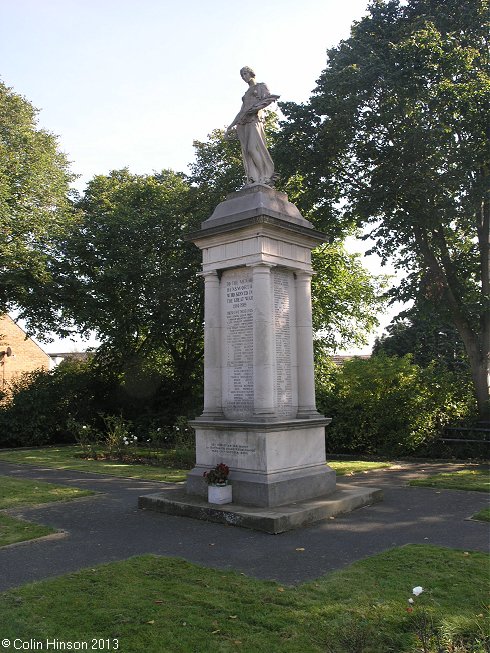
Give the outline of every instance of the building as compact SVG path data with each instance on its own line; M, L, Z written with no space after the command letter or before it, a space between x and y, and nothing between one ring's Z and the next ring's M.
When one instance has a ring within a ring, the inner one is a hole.
M371 354L346 354L344 355L331 355L330 358L335 365L339 367L342 367L346 361L352 360L354 358L360 359L367 360L371 358Z
M52 366L52 362L50 357L40 346L27 336L26 332L7 315L5 314L0 316L0 390L5 391L11 381L26 372L31 372L38 369L50 370Z

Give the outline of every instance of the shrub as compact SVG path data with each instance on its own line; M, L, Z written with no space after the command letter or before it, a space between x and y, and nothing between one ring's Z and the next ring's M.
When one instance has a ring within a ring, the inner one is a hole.
M161 371L157 380L155 370L151 367L151 385L143 373L133 375L132 385L128 385L129 374L118 372L115 366L101 364L95 358L87 361L63 361L58 367L48 372L40 370L24 375L11 384L7 402L0 407L0 447L15 446L42 446L48 444L78 441L86 435L80 431L84 426L94 432L106 432L108 427L104 420L104 415L118 415L121 419L132 422L131 432L140 442L150 440L156 431L156 426L164 428L167 444L187 451L186 432L170 426L178 420L183 407L188 414L196 414L200 402L199 387L194 395L188 388L179 388L171 376L166 376L166 370Z
M447 424L467 418L476 409L469 380L432 363L426 369L412 363L411 356L395 357L380 354L367 360L355 358L346 362L342 368L331 369L318 388L317 401L320 411L333 419L332 423L327 429L327 450L331 452L357 453L387 455L417 454L422 455L435 454L434 444Z
M186 467L194 465L196 460L196 447L194 430L189 426L187 418L183 416L179 416L176 420L174 428L175 436L175 458L181 465Z
M103 419L105 427L105 432L104 447L109 457L114 458L121 458L129 447L135 448L137 443L138 439L132 432L132 424L120 416L106 415Z
M8 401L0 408L0 446L40 446L45 444L72 441L73 437L66 426L67 419L71 414L76 415L83 419L90 418L90 400L95 391L90 386L89 363L81 362L65 361L52 371L37 370L23 375L10 384Z
M69 416L66 422L66 426L69 434L72 436L75 442L81 446L83 457L97 458L97 448L101 438L101 433L92 426L87 424L83 424L71 416Z

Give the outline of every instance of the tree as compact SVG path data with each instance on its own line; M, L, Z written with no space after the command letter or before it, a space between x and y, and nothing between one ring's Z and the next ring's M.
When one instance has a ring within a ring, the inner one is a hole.
M59 151L56 137L37 126L36 110L28 101L0 82L0 231L1 237L0 260L0 313L19 307L22 315L31 323L49 331L48 321L55 322L54 309L44 292L51 279L51 263L59 254L59 241L76 219L70 201L69 183L76 177L69 172L69 165L65 155Z
M202 357L202 294L201 281L197 274L200 269L200 257L197 248L183 239L184 234L194 228L192 192L183 175L168 171L152 175L137 175L121 170L112 172L107 176L96 176L88 185L84 196L78 206L84 216L81 228L73 232L64 244L65 256L58 271L61 289L64 293L65 312L78 326L81 331L93 330L102 342L99 359L105 354L122 370L143 365L136 363L159 355L170 362L171 373L182 388L189 387Z
M349 254L340 242L322 244L312 252L312 262L315 273L312 280L312 313L316 347L318 360L323 354L353 347L359 347L367 344L367 336L378 324L378 313L385 303L383 291L386 282L383 276L373 276L363 267L358 254Z
M405 280L392 294L403 301L423 294L443 319L451 320L466 348L481 417L490 417L489 387L490 367L490 267L489 252L490 206L488 197L489 167L488 139L489 126L485 110L490 100L490 82L488 72L488 0L469 0L462 6L459 0L376 0L369 6L369 14L353 26L350 38L328 51L328 61L307 106L280 105L288 118L277 149L283 171L303 175L306 200L315 206L317 227L339 230L331 221L341 215L340 225L368 226L375 242L374 249L385 261L394 256L397 266L406 270Z
M373 349L373 356L382 352L389 356L404 356L411 353L415 364L425 367L434 362L449 370L469 374L468 362L464 346L458 333L452 324L440 318L432 309L431 305L422 297L410 308L398 315L386 329L387 333L376 340Z
M202 210L201 216L203 220L209 218L216 206L225 199L227 195L241 188L244 183L244 170L242 162L239 141L235 139L224 139L224 129L214 129L205 141L194 140L195 160L190 166L191 173L190 180L198 193Z

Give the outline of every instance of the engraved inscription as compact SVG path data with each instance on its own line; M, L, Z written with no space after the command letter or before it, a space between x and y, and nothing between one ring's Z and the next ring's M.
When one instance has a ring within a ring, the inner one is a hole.
M245 444L230 443L216 442L212 442L207 446L211 452L215 454L219 454L224 456L228 455L233 456L241 456L256 453L256 448L249 446Z
M277 411L279 416L286 417L291 416L293 412L292 369L291 340L291 296L293 284L293 277L292 272L281 268L276 268L273 272L274 286L274 324L276 365L275 386L277 401Z
M252 276L249 270L245 268L226 271L223 275L222 282L224 290L225 314L225 363L224 406L225 414L228 418L242 419L253 414L253 289Z

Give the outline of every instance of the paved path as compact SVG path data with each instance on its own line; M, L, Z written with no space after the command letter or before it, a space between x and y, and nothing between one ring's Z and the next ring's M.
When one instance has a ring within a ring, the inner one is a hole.
M0 591L29 582L59 575L86 567L148 553L178 557L210 567L234 569L256 578L275 579L284 584L294 584L312 579L366 557L406 543L425 543L467 550L487 551L489 543L489 524L467 520L470 516L488 504L488 496L483 493L407 487L407 482L412 478L449 470L449 464L402 463L396 470L383 470L341 478L342 482L384 488L384 502L300 530L274 535L136 509L138 495L158 491L164 484L157 482L118 478L95 474L44 468L0 462L0 475L40 480L95 490L101 494L69 502L48 504L42 507L17 509L8 513L66 531L66 536L58 539L34 541L0 549ZM451 464L451 470L462 468Z

